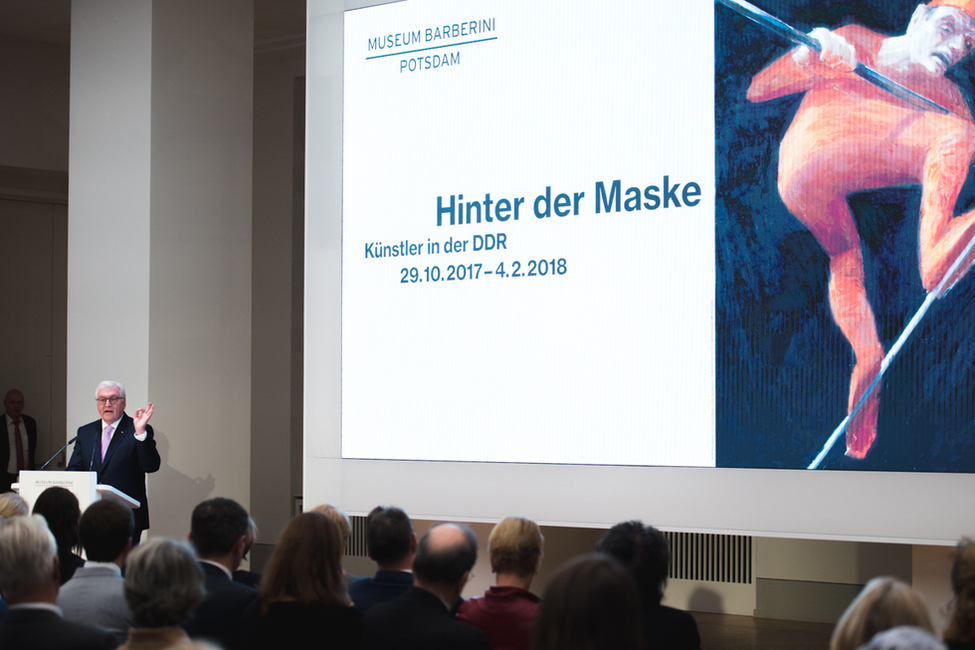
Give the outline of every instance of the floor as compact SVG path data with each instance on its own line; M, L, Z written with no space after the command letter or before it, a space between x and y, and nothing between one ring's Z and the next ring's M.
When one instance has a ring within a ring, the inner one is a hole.
M756 618L745 616L694 612L701 638L701 650L778 650L782 649L797 650L827 650L833 627L831 623L816 623Z

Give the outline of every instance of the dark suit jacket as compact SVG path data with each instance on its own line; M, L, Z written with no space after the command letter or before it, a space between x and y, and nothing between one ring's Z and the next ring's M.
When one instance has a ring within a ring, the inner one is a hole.
M134 424L132 418L125 413L113 435L103 463L101 459L101 437L103 422L98 420L78 428L78 438L67 469L74 471L97 471L99 483L110 485L140 501L140 508L134 511L136 529L141 530L147 529L149 525L145 475L159 470L161 462L155 443L151 425L146 427L147 436L145 442L134 439Z
M23 650L109 650L117 647L117 641L109 632L92 627L66 621L51 611L30 609L15 609L8 612L0 626L0 648Z
M371 608L363 618L363 650L385 650L390 647L399 650L491 650L490 642L483 632L453 618L438 596L412 585L399 597Z
M181 626L193 640L212 640L226 650L237 650L247 646L243 631L254 629L254 622L250 618L259 613L259 596L255 589L231 580L219 568L201 561L200 566L205 576L205 586L206 594L203 601L189 616Z
M375 578L362 578L353 583L349 588L349 595L357 611L363 615L375 605L389 601L403 594L407 589L413 585L413 574L405 571L377 571Z
M642 614L645 648L649 650L700 650L701 646L696 621L690 613L662 605L646 608Z
M22 431L25 431L28 444L28 465L26 469L30 470L34 470L36 465L35 457L37 436L37 430L36 421L28 415L21 415L22 427ZM5 474L7 470L7 466L10 459L8 434L6 424L5 413L0 416L0 474ZM5 478L0 478L0 491L7 491L2 488L5 487L9 489Z

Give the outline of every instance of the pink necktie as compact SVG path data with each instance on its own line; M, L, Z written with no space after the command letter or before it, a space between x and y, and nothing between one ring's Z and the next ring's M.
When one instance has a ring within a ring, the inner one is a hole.
M112 438L112 433L113 429L112 425L108 425L104 428L101 444L101 460L104 461L105 456L110 443Z

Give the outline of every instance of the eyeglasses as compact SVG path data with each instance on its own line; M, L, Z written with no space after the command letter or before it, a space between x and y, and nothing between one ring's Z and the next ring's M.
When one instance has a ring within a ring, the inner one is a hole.
M96 398L96 402L100 405L110 404L114 405L123 400L125 398L118 396L111 397L102 397Z

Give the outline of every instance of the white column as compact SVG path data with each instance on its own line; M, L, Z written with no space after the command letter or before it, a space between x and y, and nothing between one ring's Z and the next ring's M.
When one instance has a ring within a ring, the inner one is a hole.
M247 0L165 0L77 0L72 4L68 300L67 406L69 430L98 417L92 401L95 384L113 378L127 385L129 414L151 400L157 405L153 423L163 463L159 472L149 477L151 533L184 537L194 504L213 496L228 496L250 506L250 345L253 4Z

